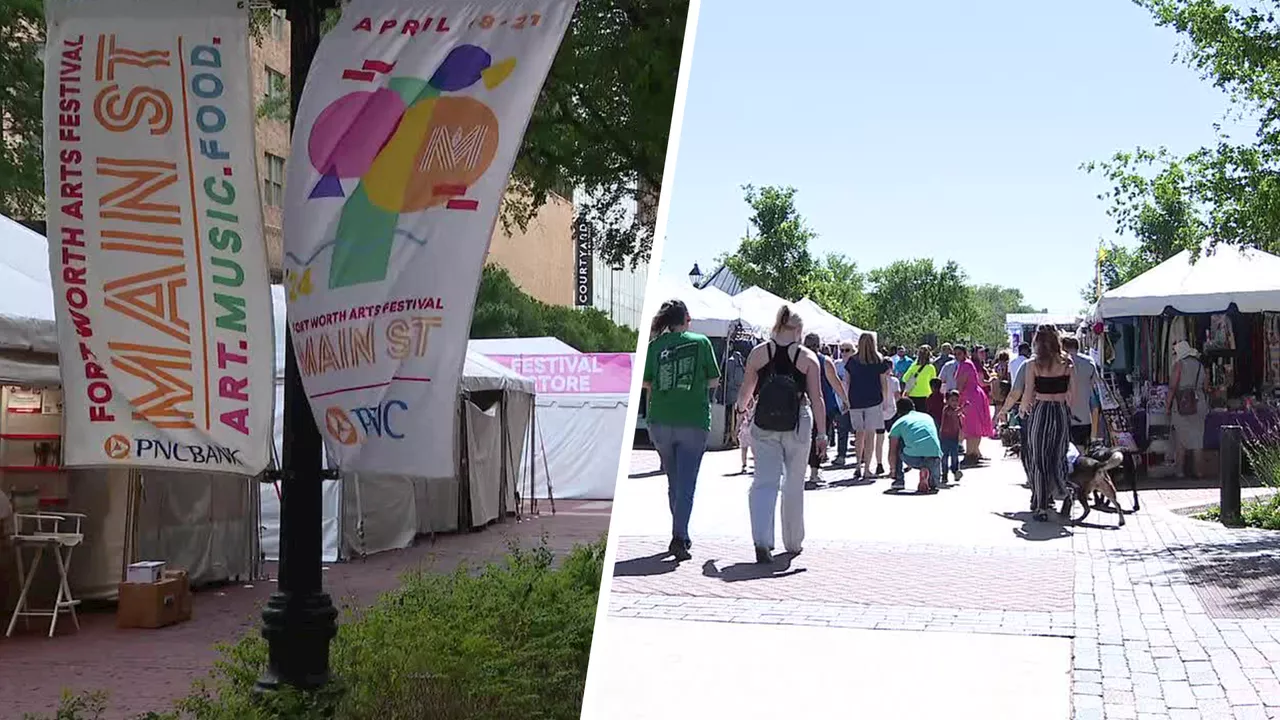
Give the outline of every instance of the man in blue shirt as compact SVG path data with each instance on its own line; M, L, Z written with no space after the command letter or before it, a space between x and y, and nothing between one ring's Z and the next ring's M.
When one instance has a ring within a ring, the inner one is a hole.
M936 424L930 415L915 410L911 399L903 398L897 401L898 418L894 423L889 433L890 443L890 460L893 471L892 490L902 490L905 486L905 469L920 469L919 493L935 492L941 479L941 445Z
M910 368L914 362L914 359L907 355L906 347L899 346L895 357L893 361L893 367L895 375L900 379Z

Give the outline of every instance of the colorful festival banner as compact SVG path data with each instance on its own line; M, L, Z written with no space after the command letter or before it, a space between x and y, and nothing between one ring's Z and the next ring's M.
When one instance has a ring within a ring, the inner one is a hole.
M629 394L631 386L633 355L628 353L602 353L598 354L558 355L496 355L488 357L521 375L535 380L537 394Z
M273 340L268 269L255 160L254 132L255 108L250 96L247 10L241 0L46 0L47 36L44 118L48 235L65 400L65 459L68 466L113 465L256 474L267 465L273 413Z
M345 470L428 476L450 475L454 468L456 401L479 279L508 179L540 90L575 8L574 0L411 1L354 0L344 8L341 23L322 40L301 99L286 180L285 263L292 339L307 393L331 457Z

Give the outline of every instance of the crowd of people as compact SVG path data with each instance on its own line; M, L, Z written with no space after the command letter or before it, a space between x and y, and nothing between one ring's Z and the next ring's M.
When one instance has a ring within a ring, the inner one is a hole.
M804 332L803 318L786 304L779 309L771 335L726 366L732 382L723 394L725 405L731 404L730 431L740 445L743 473L754 459L748 505L757 562L771 562L775 545L775 514L781 498L781 539L786 553L801 553L804 539L804 492L823 486L822 469L851 468L853 479L889 478L891 491L906 490L906 471L918 471L917 493L931 493L962 480L964 472L987 463L980 450L983 438L1000 438L1000 427L1016 426L1035 520L1047 520L1052 504L1068 493L1069 446L1083 452L1095 434L1097 398L1093 390L1098 371L1092 360L1080 354L1078 342L1048 325L1039 327L1032 344L1023 343L1014 352L960 344L920 345L912 355L905 347L879 348L870 332L827 351L816 334ZM649 399L647 425L668 480L672 527L671 553L678 560L689 559L692 545L688 531L698 473L711 425L711 396L722 376L710 340L688 330L691 319L682 301L665 302L654 321L643 378Z

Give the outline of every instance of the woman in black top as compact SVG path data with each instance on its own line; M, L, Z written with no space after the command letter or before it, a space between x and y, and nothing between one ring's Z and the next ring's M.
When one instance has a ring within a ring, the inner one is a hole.
M1068 403L1074 389L1073 361L1062 349L1059 333L1054 326L1046 324L1038 327L1034 341L1035 355L1027 363L1019 414L1027 425L1026 440L1021 450L1032 491L1031 509L1039 521L1046 520L1054 499L1064 497L1066 490L1067 467L1066 462L1071 417Z

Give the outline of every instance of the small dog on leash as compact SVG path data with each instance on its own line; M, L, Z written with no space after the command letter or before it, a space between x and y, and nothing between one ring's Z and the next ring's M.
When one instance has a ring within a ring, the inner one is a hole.
M1000 437L1002 444L1005 449L1005 457L1020 457L1021 445L1021 435L1018 428L1004 425L1000 429Z
M1100 502L1096 504L1090 501L1095 498L1107 500L1116 509L1119 527L1125 524L1124 512L1119 503L1115 486L1109 474L1124 463L1124 454L1119 449L1102 446L1090 447L1088 453L1079 457L1075 462L1068 479L1076 496L1068 501L1063 513L1063 517L1070 517L1070 501L1078 502L1084 510L1083 515L1073 523L1082 522L1089 514L1093 507L1104 507Z

